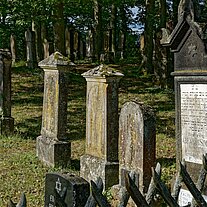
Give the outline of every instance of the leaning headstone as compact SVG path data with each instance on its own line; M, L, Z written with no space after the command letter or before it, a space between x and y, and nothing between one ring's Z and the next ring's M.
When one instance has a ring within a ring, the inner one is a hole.
M139 188L140 192L146 193L151 179L151 167L155 167L155 150L156 152L155 143L156 131L155 120L155 116L151 108L135 102L126 102L123 106L121 110L119 121L119 166L119 180L121 185L125 187L125 173L133 173L135 177L135 183Z
M45 188L45 207L56 207L60 206L75 207L84 207L90 194L90 186L88 182L82 178L80 177L68 174L54 173L48 173L47 175L46 173Z
M39 65L44 71L44 93L43 104L42 121L41 136L37 137L37 155L39 159L43 161L47 164L53 166L66 166L70 164L71 146L66 133L67 113L67 73L74 64L70 62L57 51L46 59L40 62Z
M27 62L28 69L29 68L36 68L37 66L36 47L35 49L35 32L34 32L29 29L25 32L26 46Z
M86 144L85 155L81 157L81 168L80 173L82 177L89 181L91 180L95 180L99 177L101 177L104 184L104 188L107 188L113 185L118 183L118 172L119 168L118 159L118 84L120 79L123 75L117 72L111 68L105 65L101 65L82 74L86 78L87 84L87 94L86 117Z
M176 113L176 129L177 149L176 153L177 167L179 167L179 161L185 159L188 172L195 182L197 181L198 175L202 162L202 157L207 151L207 83L207 63L206 40L205 34L202 31L198 24L194 20L193 5L192 1L182 0L179 5L178 23L170 36L161 42L165 45L170 46L172 52L174 52L174 71L173 73L174 77L175 91ZM181 189L180 203L183 204L188 202L186 189ZM207 188L206 183L204 188Z
M11 117L11 68L12 60L11 53L7 50L5 50L1 49L0 52L0 115L1 113L0 122L0 133L3 134L9 134L13 133L14 127L14 118Z

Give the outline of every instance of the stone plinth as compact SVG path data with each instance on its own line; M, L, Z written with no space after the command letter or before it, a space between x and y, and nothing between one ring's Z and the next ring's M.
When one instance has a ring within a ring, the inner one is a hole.
M13 133L14 127L14 120L11 116L11 68L12 60L11 53L7 50L0 50L0 112L1 116L0 121L0 130L1 134L5 134L7 135Z
M86 128L86 146L85 153L87 154L81 157L81 176L88 180L96 180L96 178L100 176L104 181L104 187L108 187L118 183L118 84L120 79L123 75L104 65L101 65L81 75L86 78L87 84Z
M70 157L71 153L70 144L68 138L66 134L67 118L67 73L74 64L68 62L60 53L56 52L44 60L39 63L39 65L44 71L44 94L43 103L42 122L41 135L37 139L37 156L43 161L47 164L53 166L67 166L70 162Z
M123 106L121 110L119 121L119 165L120 163L119 177L120 185L125 186L125 172L130 173L135 175L136 184L141 192L146 193L151 179L151 167L155 167L155 150L156 152L155 141L156 133L155 118L154 114L151 108L135 102L126 102Z

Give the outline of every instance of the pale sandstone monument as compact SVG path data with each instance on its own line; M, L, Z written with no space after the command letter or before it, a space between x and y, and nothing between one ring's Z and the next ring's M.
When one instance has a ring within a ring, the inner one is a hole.
M47 164L53 166L66 166L70 164L71 149L71 145L68 138L66 134L67 118L67 73L74 64L70 62L63 56L58 52L56 52L47 58L40 62L39 61L39 65L44 71L44 92L43 103L42 122L41 135L37 139L37 154L38 158Z
M88 181L97 179L97 177L101 177L103 179L104 187L107 188L113 185L118 183L118 173L119 169L118 156L118 87L120 78L124 75L105 65L101 65L82 74L85 78L87 82L87 93L86 116L86 144L85 155L80 158L81 166L80 175Z

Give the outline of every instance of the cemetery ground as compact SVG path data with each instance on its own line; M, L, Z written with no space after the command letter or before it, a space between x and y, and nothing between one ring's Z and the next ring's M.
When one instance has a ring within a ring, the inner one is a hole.
M68 137L72 142L72 162L70 168L64 169L53 168L45 166L37 159L35 146L36 142L36 138L40 135L41 125L41 120L43 97L43 71L39 68L31 70L24 66L24 62L20 62L12 68L12 116L15 120L15 131L14 135L9 137L3 136L0 137L0 207L6 206L6 204L11 197L14 202L18 201L22 192L26 192L27 201L29 207L40 207L44 205L44 190L45 174L48 172L63 171L78 175L79 173L79 164L80 156L84 154L85 126L86 81L80 74L96 66L94 65L79 65L69 73L68 98ZM161 89L154 86L149 76L145 76L138 70L139 66L135 64L128 65L116 65L117 69L125 75L120 81L119 96L119 109L127 101L132 100L136 100L150 106L155 110L157 127L156 140L156 154L157 162L160 162L162 167L162 178L169 186L175 172L175 134L174 119L175 115L174 108L174 92L169 89ZM107 194L110 199L110 189Z

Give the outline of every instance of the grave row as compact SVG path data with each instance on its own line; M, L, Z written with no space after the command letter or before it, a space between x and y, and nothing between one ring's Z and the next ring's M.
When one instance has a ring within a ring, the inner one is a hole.
M134 102L128 102L123 106L119 118L118 113L118 87L119 81L123 75L106 65L101 65L82 74L85 78L87 82L86 127L86 141L85 154L81 157L80 162L81 168L80 175L88 181L96 179L100 176L103 181L105 189L112 186L122 180L121 183L125 183L123 174L127 171L131 171L136 172L136 180L142 189L149 184L151 175L150 168L154 166L155 158L155 119L151 108L147 107ZM39 65L44 71L44 93L41 134L37 139L37 156L48 165L55 166L60 166L64 167L70 164L71 145L69 139L66 134L67 110L67 91L66 82L67 72L72 67L76 67L70 62L66 61L60 53L56 52L46 59L40 62Z
M150 168L155 164L155 121L150 109L134 102L126 103L121 110L120 117L118 117L118 82L123 75L105 65L101 65L83 74L87 82L86 126L86 151L85 155L81 157L81 176L89 181L101 177L106 188L118 183L125 183L123 175L125 172L132 171L135 175L135 181L143 193L145 193L151 178ZM182 0L179 7L179 15L178 23L170 36L164 36L161 41L164 45L169 46L174 54L174 73L173 71L175 85L176 123L176 153L177 171L179 171L179 161L185 159L187 168L191 177L194 181L198 179L198 171L202 163L202 155L206 154L207 148L206 132L207 128L206 122L207 118L207 71L206 39L205 34L194 19L191 1ZM64 82L66 69L74 66L68 63L60 53L55 53L38 64L45 70L44 88L44 99L41 134L37 139L37 154L40 159L50 165L68 165L70 162L70 144L65 136L65 125L66 109L67 105L65 95L66 95ZM11 114L2 110L4 118L8 117L12 121ZM205 190L207 186L205 182L203 195L207 194ZM186 199L184 195L182 199ZM4 95L2 99L4 102Z

